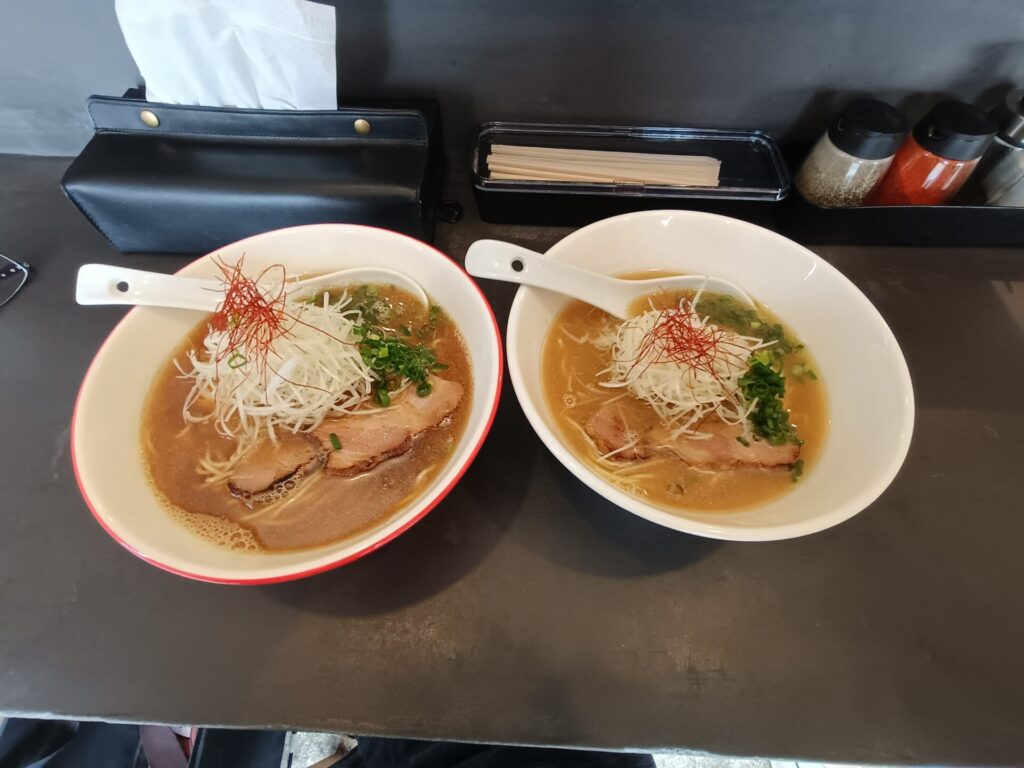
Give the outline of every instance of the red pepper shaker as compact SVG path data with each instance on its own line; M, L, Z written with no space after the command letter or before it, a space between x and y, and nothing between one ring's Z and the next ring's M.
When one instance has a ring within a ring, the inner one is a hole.
M981 110L964 102L948 101L939 104L917 123L896 154L890 167L883 179L867 198L865 205L940 205L948 201L960 188L971 174L998 129L997 124Z

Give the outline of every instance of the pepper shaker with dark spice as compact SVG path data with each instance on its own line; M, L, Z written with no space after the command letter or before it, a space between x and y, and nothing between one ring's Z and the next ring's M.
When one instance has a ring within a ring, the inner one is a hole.
M815 205L832 208L860 206L885 174L907 131L907 122L900 112L885 102L873 99L858 99L848 105L818 141L804 162L795 180L796 185L803 197Z

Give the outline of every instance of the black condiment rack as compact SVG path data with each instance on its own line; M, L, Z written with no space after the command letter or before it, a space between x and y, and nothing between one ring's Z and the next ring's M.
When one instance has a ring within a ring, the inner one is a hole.
M1024 208L972 205L910 206L865 206L853 208L824 208L808 202L795 190L774 209L774 229L795 240L806 243L833 245L950 247L959 246L1024 246ZM790 168L798 169L811 148L811 144L797 143L783 148L784 159Z
M573 191L571 186L559 185L557 190L518 188L501 194L480 184L479 165L486 146L483 133L475 150L476 194L481 217L488 222L529 225L582 226L607 217L638 210L665 209L701 210L742 219L775 230L797 241L812 244L841 244L875 246L925 246L1024 247L1024 208L971 205L916 206L871 206L843 209L824 208L809 203L795 190L788 195L783 192L778 200L737 200L643 194L639 191L628 195L598 195ZM810 148L808 144L786 146L781 154L789 168L798 169ZM787 181L783 187L788 192L788 173L783 170L779 177Z

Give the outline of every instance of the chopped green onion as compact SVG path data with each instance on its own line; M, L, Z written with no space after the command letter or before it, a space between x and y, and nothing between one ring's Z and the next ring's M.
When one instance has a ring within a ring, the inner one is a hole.
M444 320L443 311L439 305L431 304L428 311L428 317L425 323L417 330L415 335L421 338L427 338L430 334L436 330L440 322Z
M804 473L804 459L798 459L792 466L790 471L792 482L797 483Z
M244 356L237 352L233 352L228 361L229 368L236 369L246 364L247 360Z
M736 441L745 447L749 447L750 445L749 441L741 435L736 437Z
M754 429L754 438L767 440L771 445L781 445L787 443L802 444L795 427L789 420L789 415L784 406L785 378L771 366L771 358L765 349L752 354L749 370L737 380L747 402L756 403L752 412L748 415L748 419Z
M329 435L330 442L334 451L341 450L342 446L341 442L336 433L331 432Z
M418 395L424 397L431 391L430 376L432 372L444 370L447 366L439 361L431 348L424 344L415 344L376 326L360 325L355 328L362 359L373 371L378 383L376 398L379 403L386 406L391 400L386 391L399 389L407 382L414 384Z
M799 350L802 346L786 335L781 324L766 322L755 309L744 306L729 296L712 294L703 296L699 304L699 310L702 315L706 315L713 324L726 327L742 335L756 336L771 345L762 350L770 358L781 363L788 353Z
M813 380L817 380L817 375L810 367L803 363L797 363L792 366L791 371L792 375L801 381L805 378Z

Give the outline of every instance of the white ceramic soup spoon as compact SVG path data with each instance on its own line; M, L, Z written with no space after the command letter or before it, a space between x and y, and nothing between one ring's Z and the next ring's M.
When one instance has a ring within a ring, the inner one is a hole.
M76 302L82 305L106 305L110 304L154 306L214 312L223 299L225 286L221 280L183 277L100 264L86 264L79 269L76 288ZM286 283L287 293L298 296L311 295L317 291L349 284L375 283L395 286L412 294L426 306L430 301L420 285L409 277L397 271L373 267L360 267L347 269L292 282ZM268 289L277 288L278 283L266 285Z
M634 280L618 279L550 259L541 254L507 242L494 240L480 240L473 243L468 250L465 261L466 271L473 276L517 283L549 290L579 299L623 320L630 317L629 307L638 298L662 291L695 290L703 289L730 296L751 307L755 306L752 300L741 288L726 280L704 275L694 275Z

